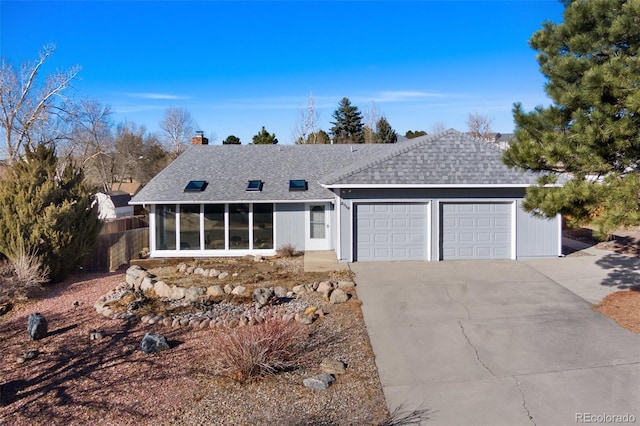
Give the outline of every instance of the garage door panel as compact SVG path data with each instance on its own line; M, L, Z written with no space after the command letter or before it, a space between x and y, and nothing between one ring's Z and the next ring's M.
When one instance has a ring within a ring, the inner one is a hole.
M410 237L409 241L412 243L425 243L425 239L423 234L411 234Z
M440 250L442 259L495 259L511 257L511 203L443 203L440 208L441 238Z
M494 227L509 228L511 227L510 219L504 218L495 218L493 224L494 222Z
M385 244L390 242L390 239L391 235L384 233L375 233L374 236L373 242L376 243L385 243Z
M494 237L495 241L500 242L509 242L510 244L510 233L502 233L498 232L494 234Z
M458 227L465 228L472 228L476 226L476 222L475 222L474 218L468 218L460 217L462 218L458 218L457 223L458 223Z
M457 235L458 236L454 235L452 241L466 242L473 242L476 236L472 233L468 233L462 232Z
M389 250L384 248L379 248L372 251L374 257L386 258L389 257Z
M375 260L425 260L427 252L426 241L427 223L426 218L427 214L426 203L370 203L370 204L356 204L356 260L360 261Z
M389 227L389 219L387 218L378 218L374 219L373 227L376 229L384 229Z
M492 237L492 234L489 232L478 232L476 235L476 241L480 243L484 242L488 242L491 241Z
M493 223L492 218L486 217L488 218L478 218L476 222L476 225L479 227L485 227L489 228L493 226Z
M413 229L418 231L423 232L425 227L425 223L423 219L419 218L410 218L408 221L408 226Z
M391 222L392 227L395 228L405 228L408 226L408 222L407 219L403 218L393 218Z

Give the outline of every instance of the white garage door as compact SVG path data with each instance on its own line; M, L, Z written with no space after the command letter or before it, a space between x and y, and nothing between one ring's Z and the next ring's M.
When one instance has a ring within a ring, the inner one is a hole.
M441 216L441 260L460 259L511 259L511 203L442 203L440 208Z
M356 205L356 260L361 261L392 260L427 260L426 244L427 224L426 203L369 203Z

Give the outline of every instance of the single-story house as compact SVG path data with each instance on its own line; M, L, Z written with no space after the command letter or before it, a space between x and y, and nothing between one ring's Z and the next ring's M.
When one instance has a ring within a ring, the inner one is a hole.
M501 161L501 150L494 145L475 139L454 129L393 144L318 145L208 145L201 135L194 138L192 146L146 185L132 200L132 204L143 205L150 210L150 253L152 257L204 257L254 254L271 255L281 246L292 245L299 250L334 250L340 261L487 259L520 259L561 255L561 218L537 218L520 208L526 188L536 182L537 174L509 169Z
M113 219L122 217L133 216L134 214L134 206L129 204L132 198L131 195L126 192L120 191L110 191L108 192L99 192L95 194L95 199L98 204L98 215L100 219Z

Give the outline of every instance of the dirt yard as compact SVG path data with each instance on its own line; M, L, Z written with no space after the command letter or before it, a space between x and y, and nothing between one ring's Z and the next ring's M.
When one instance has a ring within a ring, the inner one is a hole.
M621 326L634 332L640 334L640 291L635 290L625 290L613 293L608 296L598 305L594 307L598 311L614 320ZM592 231L588 228L569 229L564 231L564 235L570 238L590 244L597 248L631 256L636 256L640 255L640 227L637 228L622 230L612 235L610 241L600 241L593 236Z
M0 313L1 340L0 345L0 424L16 426L38 424L73 425L280 425L373 425L392 424L386 407L356 289L349 291L351 297L347 303L332 306L318 294L308 294L305 300L325 313L308 329L325 337L325 346L315 354L313 364L253 382L242 384L216 373L212 368L211 349L216 329L173 328L159 325L108 319L96 313L93 305L96 300L124 281L124 273L79 275L47 289L47 295L40 300L19 304L7 313ZM218 267L235 275L233 284L283 285L288 288L303 283L349 278L325 273L303 273L301 257L257 263L250 259L218 260ZM636 333L640 333L640 291L621 291L612 294L594 308ZM567 231L567 236L590 243L604 249L636 256L640 251L640 231L630 232L603 243L597 242L587 229ZM303 387L302 380L318 373L321 360L327 357L342 361L347 365L345 374L337 375L335 383L324 392ZM41 312L49 321L49 336L39 341L29 341L26 330L27 316L34 312ZM172 349L153 355L145 355L140 350L140 339L148 332L164 334ZM38 351L38 357L20 363L19 357L32 350ZM99 340L90 340L91 330L102 331L106 337ZM184 285L187 281L182 274L168 277ZM168 265L148 265L149 268L165 268L169 276L172 270Z
M0 351L1 392L0 423L14 426L40 424L73 425L87 424L104 425L264 425L285 424L296 425L385 424L389 418L356 290L349 290L350 300L336 306L326 302L320 293L305 294L305 301L323 311L323 316L309 326L309 332L325 344L316 347L307 365L248 383L242 384L214 372L211 351L217 329L178 328L108 319L96 313L93 302L125 280L122 273L77 276L49 289L47 297L4 315L0 321L2 336ZM330 279L345 279L343 271L339 277L327 273L305 274L302 270L302 256L281 262L266 260L259 264L250 259L230 259L218 266L236 274L236 283L260 282L270 285L283 285L288 288L299 283ZM303 386L303 379L319 374L321 361L327 357L344 362L346 369L326 391L314 390ZM29 341L26 327L28 314L39 311L48 321L50 334L42 340ZM140 349L140 341L147 331L165 335L172 349L146 356ZM21 363L17 358L30 350L38 350L39 356ZM90 340L91 330L101 330L106 337L99 340Z

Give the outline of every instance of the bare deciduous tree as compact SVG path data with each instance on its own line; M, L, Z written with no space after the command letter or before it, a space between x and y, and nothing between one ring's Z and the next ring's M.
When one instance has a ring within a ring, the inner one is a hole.
M438 122L434 123L431 129L431 133L437 133L446 130L446 125L442 122Z
M55 45L48 45L43 47L37 60L25 62L17 69L2 56L0 68L0 127L3 139L0 151L10 164L20 158L26 147L33 148L40 142L54 142L61 138L60 121L68 119L68 99L64 97L64 93L69 87L80 71L80 67L76 66L64 71L58 71L44 77L44 82L40 77L42 67L55 50Z
M320 118L320 112L315 107L315 101L312 93L309 93L307 101L307 106L299 108L298 113L298 117L294 126L293 135L294 143L299 144L309 143L311 144L320 143L317 139L317 124Z
M374 101L371 101L371 105L369 107L365 107L363 115L364 121L364 143L374 143L375 135L377 129L376 127L378 122L381 117L380 111Z
M132 122L126 121L118 125L115 138L115 178L118 183L136 181L144 185L165 167L170 159L155 134L149 134L144 126L138 126Z
M92 99L83 99L75 105L73 112L73 126L67 144L63 146L62 154L76 160L83 169L87 180L104 191L110 191L113 180L114 166L114 138L112 132L113 123L111 119L113 111L109 105L102 105L99 101Z
M485 139L490 138L492 132L491 128L491 124L493 120L489 118L486 114L483 115L477 112L468 115L467 124L468 128L468 132L473 136L477 138Z
M164 137L165 145L169 151L173 154L174 158L180 155L187 147L197 125L193 119L190 113L186 108L178 106L173 106L166 109L164 118L159 124L160 129L164 132Z

